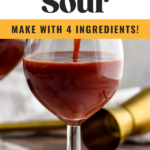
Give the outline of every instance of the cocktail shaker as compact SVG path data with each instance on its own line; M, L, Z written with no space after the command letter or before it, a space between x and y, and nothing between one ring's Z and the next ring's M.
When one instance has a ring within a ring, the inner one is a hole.
M125 139L128 135L136 135L144 133L148 131L150 131L150 88L145 88L147 89L144 89L139 93L118 107L114 108L104 108L99 111L90 118L83 123L81 133L82 131L82 140L85 145L91 150L99 150L97 149L106 150L113 150L117 148Z

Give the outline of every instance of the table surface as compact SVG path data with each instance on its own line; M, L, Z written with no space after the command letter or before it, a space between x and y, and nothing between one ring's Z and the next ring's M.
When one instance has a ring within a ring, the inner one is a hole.
M29 134L22 136L4 136L2 139L7 142L8 142L22 146L23 146L30 149L31 150L66 150L66 135L64 134L53 133L47 134L35 133L37 134L27 135ZM122 146L117 149L118 150L150 150L150 144L143 145L139 145L131 143L124 143ZM85 145L82 145L82 150L86 150L88 149L83 146Z

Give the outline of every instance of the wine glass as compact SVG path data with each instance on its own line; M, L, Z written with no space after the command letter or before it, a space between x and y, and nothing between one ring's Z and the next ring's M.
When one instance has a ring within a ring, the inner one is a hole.
M99 110L110 100L117 90L120 84L122 77L123 73L124 61L124 56L123 52L122 41L118 39L91 39L89 40L81 39L81 43L77 59L73 59L74 48L73 47L73 40L59 39L31 39L26 41L26 44L24 53L23 64L25 76L30 89L36 98L51 112L55 115L61 120L67 124L67 150L81 150L80 133L80 126L82 122L83 122Z
M24 45L25 44L23 40L6 39L1 39L0 42L0 79L1 79L7 75L20 61L23 57L23 53Z
M25 44L23 40L6 39L0 39L0 80L4 78L20 61L23 57L24 44ZM0 149L3 150L3 147L5 150L5 146L6 147L4 143L2 141L0 136Z

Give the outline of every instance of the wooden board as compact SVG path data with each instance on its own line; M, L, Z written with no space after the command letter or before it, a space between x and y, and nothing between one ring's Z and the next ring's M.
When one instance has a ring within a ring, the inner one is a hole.
M32 150L66 150L66 135L64 134L55 134L51 133L53 134L38 134L25 136L15 137L3 137L3 140L9 142L23 146L28 148ZM150 144L144 145L138 145L131 143L124 143L122 146L117 149L118 150L150 150ZM85 145L82 145L82 150L86 150L88 149L83 146Z

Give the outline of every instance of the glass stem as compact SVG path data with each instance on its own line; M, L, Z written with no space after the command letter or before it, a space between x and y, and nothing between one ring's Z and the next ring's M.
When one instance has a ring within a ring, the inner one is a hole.
M0 135L0 150L2 147L2 143L1 132Z
M81 150L81 141L80 130L80 126L69 126L68 124L67 129L67 150Z

